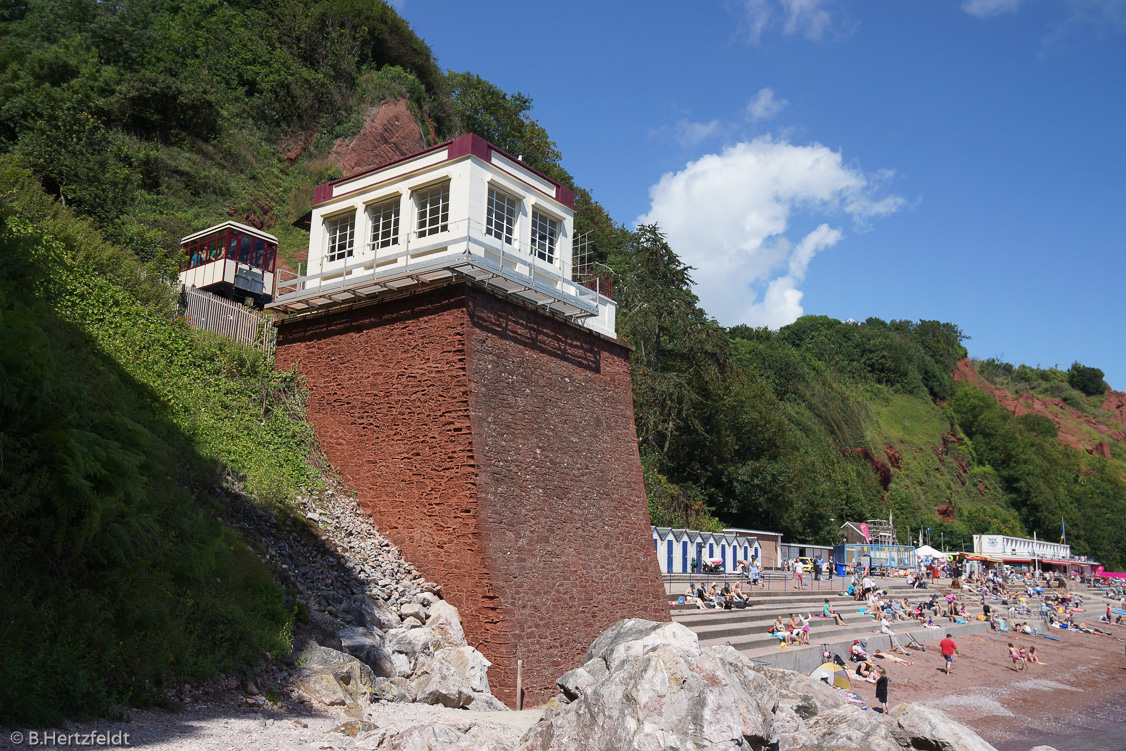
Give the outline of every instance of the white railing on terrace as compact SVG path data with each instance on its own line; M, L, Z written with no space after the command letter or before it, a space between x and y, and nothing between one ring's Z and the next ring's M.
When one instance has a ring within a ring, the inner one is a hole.
M473 220L450 222L448 231L420 236L417 231L408 232L405 241L383 248L374 248L367 242L365 251L336 262L322 261L319 272L301 274L279 269L275 277L275 305L332 292L410 277L414 274L433 273L442 269L456 270L467 265L523 286L538 293L563 300L578 301L588 314L595 313L601 295L597 278L592 289L564 276L560 267L560 248L556 247L554 262L548 262L537 255L533 247L523 243L507 243L486 234L484 224Z

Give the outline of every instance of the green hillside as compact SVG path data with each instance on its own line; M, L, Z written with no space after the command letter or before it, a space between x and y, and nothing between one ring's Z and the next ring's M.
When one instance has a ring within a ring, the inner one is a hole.
M430 144L472 130L577 190L576 223L620 302L619 332L630 343L637 429L653 523L717 528L726 524L783 530L788 539L829 542L841 521L893 516L899 529L926 527L954 542L985 531L1056 537L1064 515L1074 549L1121 568L1126 512L1123 442L1109 439L1111 460L1062 444L1047 418L1015 417L982 390L952 379L965 337L953 323L868 320L857 324L810 315L778 331L720 326L697 304L688 270L654 225L628 231L572 180L547 130L532 117L532 97L504 91L473 74L441 71L428 47L391 8L380 2L285 0L281 3L147 0L30 0L0 4L0 573L0 651L0 723L40 723L158 699L164 687L189 677L204 678L288 651L293 613L270 571L228 525L210 491L223 476L237 476L259 505L285 521L296 491L317 484L315 440L305 419L302 385L259 352L190 330L178 317L173 287L178 237L231 217L279 235L282 255L292 261L309 240L292 222L307 211L315 185L338 174L326 157L337 138L356 134L366 108L402 99ZM1074 384L1054 373L1021 381L1100 421L1110 417L1094 394L1102 375L1077 370ZM998 364L982 373L1008 387L1026 371Z

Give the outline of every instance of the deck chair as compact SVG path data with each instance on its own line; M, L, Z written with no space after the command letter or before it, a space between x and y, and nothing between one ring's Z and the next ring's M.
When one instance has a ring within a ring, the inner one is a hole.
M919 642L909 631L905 635L907 642L907 647L910 649L914 649L920 651L926 651L926 647Z
M893 634L888 634L890 639L891 649L892 652L898 653L906 655L910 654L903 646L900 642L896 634L892 633Z

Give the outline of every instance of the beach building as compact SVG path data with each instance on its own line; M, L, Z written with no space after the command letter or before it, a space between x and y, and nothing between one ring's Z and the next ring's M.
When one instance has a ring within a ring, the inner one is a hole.
M812 560L820 557L822 561L832 561L834 558L834 550L833 546L827 545L820 545L801 543L783 543L781 546L781 551L784 561L791 561L800 557L807 557Z
M784 561L782 554L782 533L741 528L725 528L722 532L733 534L739 537L748 537L757 540L760 550L759 565L764 569L779 569L783 567Z
M677 573L696 573L701 571L701 563L706 560L721 560L725 572L734 572L738 562L761 560L761 546L756 538L727 531L719 533L654 526L652 530L655 549L662 574ZM691 567L694 559L696 567Z
M988 568L992 565L1003 564L1022 570L1054 571L1065 574L1090 575L1098 566L1098 562L1087 557L1072 556L1069 544L1002 535L973 535L973 553L963 553L961 557L968 562L980 562Z

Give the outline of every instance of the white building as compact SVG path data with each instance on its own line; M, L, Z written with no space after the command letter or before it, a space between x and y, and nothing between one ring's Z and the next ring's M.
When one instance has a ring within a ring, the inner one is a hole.
M1044 541L1000 535L973 535L974 553L993 556L1005 559L1033 559L1065 561L1070 560L1070 545Z
M308 264L303 275L280 275L272 307L292 315L411 292L430 285L466 279L610 337L616 337L616 303L601 293L600 281L592 280L590 288L573 280L573 192L475 135L469 134L387 164L326 183L315 189L311 219Z
M761 560L761 550L757 539L729 532L722 533L704 532L693 530L658 527L653 526L652 533L661 573L690 573L692 558L699 563L708 559L721 559L726 572L733 572L739 561Z

